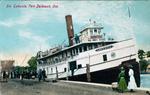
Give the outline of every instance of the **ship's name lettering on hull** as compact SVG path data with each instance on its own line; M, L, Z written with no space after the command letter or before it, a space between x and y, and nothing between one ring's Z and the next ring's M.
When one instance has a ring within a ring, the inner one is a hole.
M112 48L114 46L110 45L112 46L108 46L103 48L96 49L95 51L100 51Z

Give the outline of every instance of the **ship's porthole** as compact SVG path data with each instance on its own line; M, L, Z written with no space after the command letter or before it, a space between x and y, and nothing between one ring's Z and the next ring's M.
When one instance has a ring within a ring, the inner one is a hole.
M112 52L111 55L112 58L115 58L116 57L116 53Z

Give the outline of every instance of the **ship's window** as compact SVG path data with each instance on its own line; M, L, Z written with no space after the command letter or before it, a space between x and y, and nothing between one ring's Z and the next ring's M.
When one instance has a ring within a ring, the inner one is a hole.
M93 35L93 29L90 29L90 35Z
M71 50L70 53L71 57L73 55Z
M100 29L98 29L98 34L100 34Z
M41 64L41 61L38 61L38 64Z
M85 45L84 47L84 51L87 51L87 47Z
M75 55L75 49L73 49L73 55Z
M53 68L51 68L51 73L53 73Z
M64 68L64 72L66 72L66 68Z
M65 51L63 54L63 57L66 57Z
M57 59L56 57L55 62L58 63L58 58Z
M97 29L94 29L94 34L97 34Z
M79 51L82 52L82 47L81 48L80 46Z
M49 64L51 64L51 60L49 58Z
M53 58L52 59L52 64L56 63L55 62Z
M103 61L107 61L107 55L105 55L107 54L103 55Z
M78 56L78 49L76 47L76 53Z
M89 44L89 50L93 49L92 48L91 44L90 46Z
M53 64L55 64L55 60L53 58Z
M99 46L96 44L95 43L94 48L97 48Z
M86 35L88 35L88 31L86 31Z
M60 56L58 59L58 62L61 62Z
M78 66L78 69L82 68L82 65L80 63Z
M61 55L63 59L63 52Z
M44 64L46 64L46 61L44 60L41 62Z
M65 52L66 56L68 55L67 52Z

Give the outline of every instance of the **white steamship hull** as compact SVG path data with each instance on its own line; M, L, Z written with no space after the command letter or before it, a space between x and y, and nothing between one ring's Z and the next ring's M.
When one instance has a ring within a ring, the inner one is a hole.
M42 65L38 64L38 68L36 69L45 69L47 74L47 78L52 79L56 79L57 76L60 79L66 79L78 81L87 81L86 68L86 64L89 64L90 66L91 83L92 82L105 83L110 84L117 81L119 72L120 72L120 67L123 66L125 67L126 79L127 82L129 78L127 72L128 74L128 66L131 65L133 66L133 69L135 73L135 77L137 85L140 86L140 79L139 64L136 59L137 59L137 51L133 39L128 39L126 40L111 44L100 47L90 50L80 53L74 57L65 59L65 60L56 64L48 64ZM75 66L73 74L70 68L71 64ZM42 60L44 59L39 59ZM58 76L57 74L58 71Z

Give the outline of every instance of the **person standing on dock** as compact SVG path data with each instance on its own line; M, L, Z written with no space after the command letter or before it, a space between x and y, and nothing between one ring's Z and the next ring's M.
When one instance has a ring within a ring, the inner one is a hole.
M41 81L42 77L42 71L43 70L39 69L38 73L38 77L39 83Z
M134 72L132 68L132 66L128 67L130 68L128 73L130 78L128 85L128 88L132 93L134 88L135 89L137 87L134 76Z
M119 75L119 79L118 88L120 92L121 90L122 94L127 88L127 86L125 78L125 71L123 67L121 67L121 71Z
M46 72L44 68L42 71L42 78L44 82L46 77Z
M3 71L3 81L6 82L7 82L7 76L6 71Z

